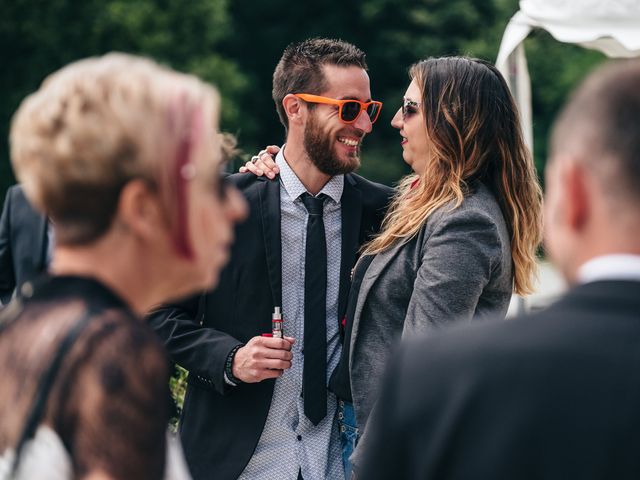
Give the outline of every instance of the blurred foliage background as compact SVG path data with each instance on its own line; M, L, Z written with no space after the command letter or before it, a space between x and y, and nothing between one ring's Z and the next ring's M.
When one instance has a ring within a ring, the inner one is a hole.
M24 97L35 90L46 76L71 61L112 51L120 51L146 55L179 70L194 73L217 85L222 94L222 129L236 135L244 154L229 167L234 171L249 156L265 145L281 143L284 135L271 98L271 76L284 48L291 42L314 36L341 38L358 46L367 53L373 97L385 104L373 133L366 138L361 173L371 179L392 185L408 170L402 160L398 134L389 124L408 84L407 69L413 63L428 56L469 55L495 61L504 28L519 6L517 0L325 0L321 2L295 2L291 0L40 0L0 0L0 204L8 187L15 182L9 162L8 135L11 117ZM545 161L547 135L553 118L571 88L604 57L600 53L558 43L545 32L536 32L525 42L532 81L536 165L541 173ZM170 383L180 411L185 388L186 372L178 368Z
M408 84L407 69L415 61L430 56L466 54L495 61L502 33L509 19L517 9L517 0L327 0L320 2L234 0L0 0L0 197L14 181L10 166L7 140L11 116L25 96L36 89L48 74L74 60L115 50L146 55L180 70L194 73L217 85L223 96L222 127L235 135L247 156L267 144L279 144L283 139L283 130L278 121L270 94L272 72L285 46L291 42L314 36L342 38L355 44L367 53L374 98L386 103L373 133L365 140L361 173L369 178L393 185L407 170L401 158L398 133L388 125ZM603 58L601 54L556 42L547 34L539 31L525 43L532 75L536 164L542 169L545 160L547 133L554 115L573 86ZM230 168L235 169L241 164L241 157Z

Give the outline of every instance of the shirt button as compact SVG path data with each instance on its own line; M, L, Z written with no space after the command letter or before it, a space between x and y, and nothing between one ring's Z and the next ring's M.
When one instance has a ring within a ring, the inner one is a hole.
M340 431L343 433L347 432L346 431L346 427L343 425L341 426L340 427Z
M341 421L344 417L343 412L339 412L338 417Z
M297 435L297 440L300 441L302 440L302 436L301 435Z

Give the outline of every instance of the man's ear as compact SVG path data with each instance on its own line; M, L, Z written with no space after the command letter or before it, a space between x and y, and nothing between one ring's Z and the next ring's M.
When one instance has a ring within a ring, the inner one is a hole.
M302 124L307 111L306 107L302 105L304 102L293 94L288 94L282 99L282 104L289 121L289 124Z
M581 231L588 224L592 211L592 193L589 187L589 173L585 166L575 158L564 158L560 166L561 186L564 190L563 199L565 203L565 211L567 224L573 231Z
M142 179L136 179L128 182L122 189L120 195L116 215L118 224L137 237L144 239L152 238L159 234L159 229L163 228L164 224L159 202L158 196Z

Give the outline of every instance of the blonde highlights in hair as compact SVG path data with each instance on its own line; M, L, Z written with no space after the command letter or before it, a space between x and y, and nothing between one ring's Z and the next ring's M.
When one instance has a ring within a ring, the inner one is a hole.
M190 163L196 146L213 138L213 147L220 149L220 141L216 138L219 113L219 99L216 89L193 76L177 73L150 60L130 55L113 53L101 57L85 59L66 66L45 79L40 89L25 99L14 116L10 132L11 159L16 176L33 204L52 218L56 226L56 241L61 244L86 244L96 239L108 230L115 214L121 189L130 179L141 178L159 193L170 230L179 236L185 207L178 202L184 175L176 167L182 153L188 156L181 161Z
M437 210L444 208L452 210L459 207L476 182L481 182L489 188L496 197L506 221L511 238L511 251L514 269L514 291L519 294L531 293L536 269L536 251L541 241L541 203L542 195L531 156L524 144L517 108L500 73L490 64L480 60L461 57L447 57L423 60L410 68L410 76L420 87L422 94L422 109L430 154L424 173L409 175L400 181L397 193L384 220L381 233L365 246L364 254L377 254L400 242L408 241L417 234L430 216Z

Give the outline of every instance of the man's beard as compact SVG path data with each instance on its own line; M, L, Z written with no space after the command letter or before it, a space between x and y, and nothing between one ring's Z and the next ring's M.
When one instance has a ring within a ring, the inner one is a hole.
M360 165L360 146L355 153L349 155L347 161L341 161L334 150L333 145L334 140L330 135L325 133L317 121L315 115L310 115L304 131L304 146L306 151L314 165L323 173L330 176L334 176L354 172Z

